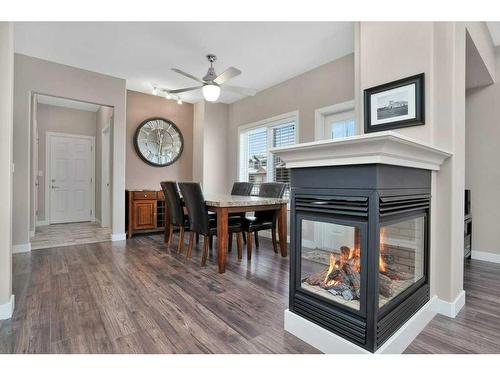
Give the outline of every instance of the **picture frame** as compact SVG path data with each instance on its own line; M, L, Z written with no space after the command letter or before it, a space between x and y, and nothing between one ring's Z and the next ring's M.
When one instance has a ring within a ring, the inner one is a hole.
M425 125L425 77L423 73L387 83L364 90L364 121L365 133L368 133L414 126Z

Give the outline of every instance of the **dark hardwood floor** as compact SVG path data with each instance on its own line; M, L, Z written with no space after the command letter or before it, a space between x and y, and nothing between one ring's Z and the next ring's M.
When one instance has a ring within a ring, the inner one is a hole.
M283 330L283 310L287 307L288 261L272 251L270 241L262 237L260 247L250 263L245 260L238 262L235 249L230 255L226 274L218 274L214 255L210 255L207 267L200 267L201 245L194 249L192 261L175 254L176 236L170 252L166 251L161 235L135 237L127 242L99 243L34 251L30 254L15 254L13 284L17 308L12 319L0 322L0 353L316 353L316 350ZM464 284L467 294L467 303L455 320L438 315L407 349L405 353L500 353L500 265L477 261L467 261Z
M193 252L193 259L189 260L175 254L176 235L170 253L166 250L162 235L136 236L127 242L98 243L34 251L30 254L14 254L13 286L16 297L16 309L12 319L0 322L0 353L318 353L315 349L283 330L283 312L287 305L288 281L288 259L273 253L270 240L263 239L250 264L245 259L238 263L236 248L229 254L226 274L217 273L215 257L212 253L206 267L200 267L202 242Z
M468 260L465 265L464 278L464 288L466 292L466 303L455 319L437 315L412 343L404 353L438 353L442 354L453 353L500 353L500 264L473 260Z

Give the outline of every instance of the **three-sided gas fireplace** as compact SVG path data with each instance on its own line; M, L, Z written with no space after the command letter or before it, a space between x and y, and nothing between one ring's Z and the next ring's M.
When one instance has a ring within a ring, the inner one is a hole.
M291 262L289 307L291 311L368 350L374 352L418 310L429 300L429 220L431 181L431 172L427 170L380 164L297 168L291 169Z

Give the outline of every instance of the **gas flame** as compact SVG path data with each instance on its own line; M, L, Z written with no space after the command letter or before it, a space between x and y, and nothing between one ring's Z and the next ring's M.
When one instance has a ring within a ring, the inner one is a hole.
M380 237L379 256L379 272L381 273L385 273L386 271L386 269L385 262L383 258L383 253L385 249L384 247L385 243L385 229L383 228L381 228L380 233Z
M330 273L331 274L334 270L334 269L338 268L338 267L335 255L330 253L329 266L328 270L325 276L324 283L327 285L334 285L335 281L333 280L329 280Z

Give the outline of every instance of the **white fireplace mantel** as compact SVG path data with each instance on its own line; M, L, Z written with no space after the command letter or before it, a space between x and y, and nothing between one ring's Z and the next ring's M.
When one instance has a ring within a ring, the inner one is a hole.
M296 168L363 164L374 164L378 163L439 171L441 165L452 153L391 131L374 133L360 135L338 139L317 141L270 149L270 151L286 163L286 168Z

